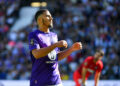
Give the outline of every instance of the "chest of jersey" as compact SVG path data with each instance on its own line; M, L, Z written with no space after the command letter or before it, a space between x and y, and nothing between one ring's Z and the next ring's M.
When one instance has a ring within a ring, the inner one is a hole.
M51 45L52 44L56 43L57 41L57 37L55 35L47 34L38 34L38 38L40 42L41 44L42 42L42 47L46 47Z
M40 34L42 33L38 34L38 41L39 39L40 48L48 47L49 46L57 42L57 36L52 34ZM55 48L54 50L49 53L48 52L48 56L47 54L48 59L46 59L46 63L55 63L53 62L57 60L57 52Z
M96 64L93 62L89 62L87 69L87 72L94 73L98 68L97 64Z

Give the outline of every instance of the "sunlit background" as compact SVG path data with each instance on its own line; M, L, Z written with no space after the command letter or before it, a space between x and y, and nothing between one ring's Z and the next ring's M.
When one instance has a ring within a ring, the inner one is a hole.
M99 85L100 86L120 86L120 31L120 0L0 0L0 86L29 86L29 80L31 72L31 61L29 53L28 42L28 33L36 29L37 29L36 23L34 19L34 15L39 9L46 8L50 11L53 17L54 21L54 27L50 30L58 34L59 40L65 39L68 43L70 47L74 42L81 41L83 45L83 50L81 51L75 52L73 53L65 59L59 62L59 67L64 86L74 86L73 77L73 73L77 68L84 60L87 56L92 55L95 53L96 49L102 49L105 53L105 55L103 59L102 59L104 64L104 68L101 74ZM86 86L93 86L94 75L89 78L88 83L90 83ZM8 85L5 83L9 83Z

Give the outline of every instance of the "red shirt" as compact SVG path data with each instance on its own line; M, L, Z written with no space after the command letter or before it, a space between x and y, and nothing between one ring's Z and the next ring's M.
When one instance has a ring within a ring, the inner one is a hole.
M95 63L94 61L94 57L92 56L88 56L81 65L78 69L77 71L81 74L80 75L82 74L82 69L83 67L87 68L86 78L87 78L92 74L95 72L101 72L103 68L103 62L100 60Z

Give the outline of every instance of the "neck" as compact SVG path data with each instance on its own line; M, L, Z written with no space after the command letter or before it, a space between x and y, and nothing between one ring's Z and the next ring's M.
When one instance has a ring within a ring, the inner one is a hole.
M46 33L49 33L49 28L47 27L39 27L39 30Z
M96 59L93 60L96 64L97 60Z

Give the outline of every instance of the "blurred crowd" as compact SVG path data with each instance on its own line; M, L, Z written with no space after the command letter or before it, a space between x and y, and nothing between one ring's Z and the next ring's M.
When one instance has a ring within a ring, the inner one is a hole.
M105 55L102 60L104 65L104 68L101 74L101 79L120 79L120 48L120 1L118 0L61 0L55 1L57 0L51 0L51 2L48 2L48 7L47 7L50 11L53 17L54 21L54 26L51 30L57 33L60 40L65 39L68 43L70 47L74 42L81 41L83 45L83 50L79 51L73 53L65 59L59 62L60 66L59 67L61 75L61 78L64 80L72 79L73 75L73 73L77 68L84 60L87 56L94 55L95 51L98 49L102 49L105 53ZM32 24L17 32L11 32L11 28L19 17L19 10L22 8L20 4L20 0L8 0L6 3L5 0L1 0L3 1L0 1L0 79L8 79L6 80L12 79L25 80L30 78L31 68L31 61L29 53L28 42L28 37L27 39L29 32L30 32L37 28L35 20L34 19ZM89 79L93 79L93 76L89 78Z

